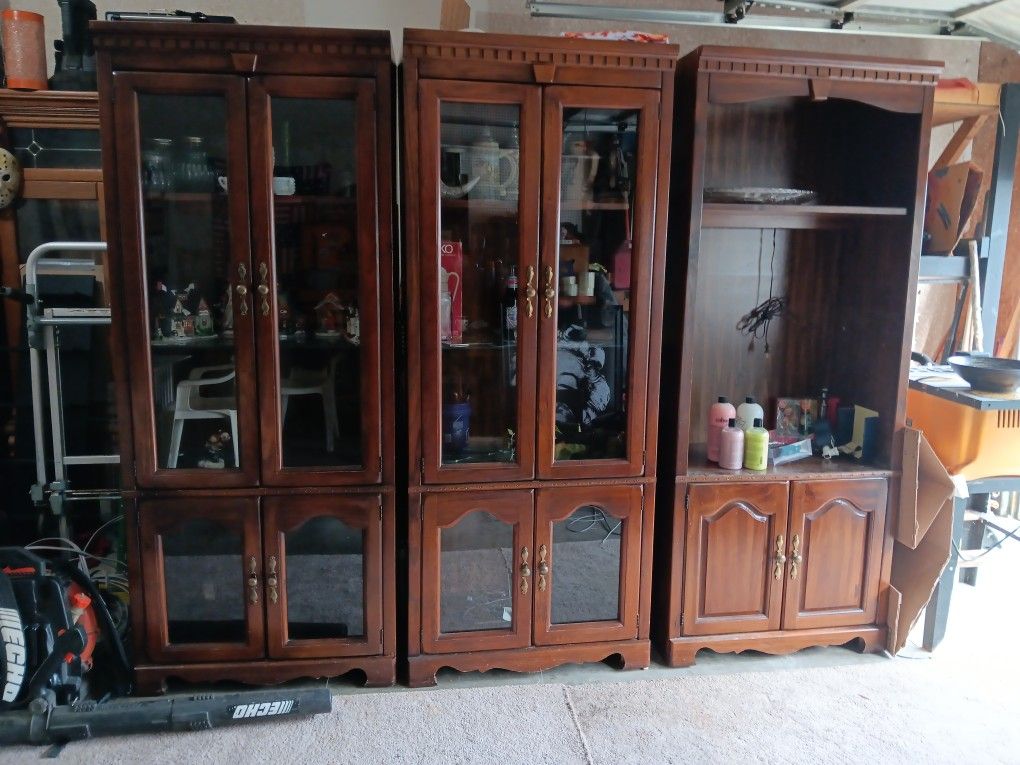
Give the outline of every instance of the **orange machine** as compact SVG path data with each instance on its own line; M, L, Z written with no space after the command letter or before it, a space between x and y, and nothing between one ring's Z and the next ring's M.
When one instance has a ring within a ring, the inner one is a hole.
M990 393L975 391L954 374L933 373L930 369L912 368L907 400L907 419L912 426L922 431L948 472L953 475L963 475L968 481L991 477L1020 476L1020 393Z

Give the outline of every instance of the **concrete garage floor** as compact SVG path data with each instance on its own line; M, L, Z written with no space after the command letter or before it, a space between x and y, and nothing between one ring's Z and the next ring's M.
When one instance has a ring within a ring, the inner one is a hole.
M58 760L70 763L274 763L570 763L795 763L961 763L1020 763L1020 653L1017 649L1020 621L1020 543L1008 542L980 568L978 588L957 585L946 640L933 655L911 646L895 659L832 648L811 649L787 656L701 654L695 667L674 671L657 664L645 671L617 672L603 665L565 667L532 675L441 672L436 689L368 691L339 684L330 716L194 733L125 737L70 744L59 752ZM16 747L0 752L0 763L21 763L41 758L47 748Z

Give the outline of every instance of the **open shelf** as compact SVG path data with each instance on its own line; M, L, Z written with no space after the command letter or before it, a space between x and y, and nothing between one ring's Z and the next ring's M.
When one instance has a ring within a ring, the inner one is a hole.
M814 456L776 466L770 465L765 471L739 470L727 470L707 460L704 444L696 444L691 447L686 476L680 476L679 480L687 482L743 482L766 481L781 482L795 480L888 477L895 475L895 471L862 463L852 458L843 456L830 460Z
M143 195L146 201L182 203L208 204L218 200L226 201L227 197L227 192L147 192ZM296 195L273 195L274 205L328 204L339 206L354 206L356 199L352 197L342 197L326 195Z
M703 206L702 225L709 228L767 228L802 229L842 228L859 222L864 219L905 217L909 211L903 207L855 206L849 205L806 205L706 203Z

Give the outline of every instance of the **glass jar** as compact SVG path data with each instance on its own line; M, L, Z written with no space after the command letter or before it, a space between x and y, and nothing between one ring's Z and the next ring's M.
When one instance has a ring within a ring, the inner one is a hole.
M172 140L168 138L156 138L151 141L151 146L143 152L142 162L143 168L142 176L143 188L146 192L159 193L164 193L172 190L174 171L171 160L172 152Z
M199 136L187 136L185 140L185 147L177 173L177 185L179 190L190 192L213 192L216 182L215 172L210 165L208 156L203 145L203 138Z

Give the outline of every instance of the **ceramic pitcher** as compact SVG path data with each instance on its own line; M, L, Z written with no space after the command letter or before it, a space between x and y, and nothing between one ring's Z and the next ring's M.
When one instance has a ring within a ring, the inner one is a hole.
M471 193L472 198L483 199L515 199L518 194L517 186L519 173L519 150L501 148L498 142L494 140L489 129L485 128L477 141L471 146L469 154L471 171L470 175L479 179Z

